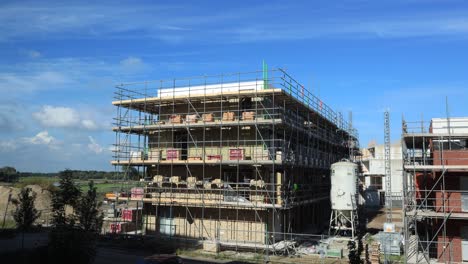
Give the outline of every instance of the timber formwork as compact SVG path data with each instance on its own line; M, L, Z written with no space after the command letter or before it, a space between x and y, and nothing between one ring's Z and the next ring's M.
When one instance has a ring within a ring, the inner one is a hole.
M462 262L462 234L468 232L468 194L467 190L468 178L468 118L433 118L429 124L424 122L408 122L403 119L402 128L402 137L404 176L403 180L404 198L403 210L404 214L405 256L406 263L458 263Z
M136 167L147 180L143 195L130 199L144 202L144 233L216 241L223 245L239 247L264 247L285 239L285 234L307 232L319 232L325 228L330 210L330 165L350 155L359 149L357 132L342 116L312 94L282 69L253 72L125 84L117 85L113 104L118 109L113 128L116 133L115 153L112 163L120 170L127 172Z

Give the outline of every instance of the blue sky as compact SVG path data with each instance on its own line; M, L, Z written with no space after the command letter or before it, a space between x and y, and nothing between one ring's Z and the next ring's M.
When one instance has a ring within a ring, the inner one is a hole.
M115 83L234 72L260 70L263 59L272 67L282 67L337 111L353 111L353 121L360 134L361 145L366 146L371 139L383 142L383 110L391 110L392 140L399 140L402 114L410 121L445 116L445 96L448 96L450 116L467 116L468 74L468 5L462 1L410 1L236 1L81 1L64 3L60 1L1 1L0 7L0 166L9 165L24 171L57 171L65 168L80 169L112 170L110 148L115 138L110 128L115 111L111 104Z

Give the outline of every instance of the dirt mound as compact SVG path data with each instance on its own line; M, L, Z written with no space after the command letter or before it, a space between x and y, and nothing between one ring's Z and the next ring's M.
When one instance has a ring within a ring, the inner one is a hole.
M37 210L41 212L40 222L46 223L50 220L51 198L50 192L38 185L29 185L25 186L32 189L36 194L35 206ZM6 216L7 221L13 221L13 214L16 208L16 207L11 201L8 203L8 197L10 193L12 199L17 199L20 192L19 188L4 186L0 186L0 214L3 219L3 217L8 204L8 210Z

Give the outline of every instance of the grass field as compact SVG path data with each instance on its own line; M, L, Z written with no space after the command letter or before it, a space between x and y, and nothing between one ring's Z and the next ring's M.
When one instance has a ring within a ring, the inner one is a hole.
M28 185L38 185L45 189L46 189L55 182L59 180L58 179L51 177L36 177L32 176L34 177L21 177L14 185L14 187L18 188L22 188Z

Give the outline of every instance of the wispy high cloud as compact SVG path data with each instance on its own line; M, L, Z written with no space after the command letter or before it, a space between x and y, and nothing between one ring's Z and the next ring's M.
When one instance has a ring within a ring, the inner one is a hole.
M107 61L91 58L66 58L43 59L39 58L35 60L12 65L6 64L0 65L0 89L7 97L24 93L29 93L41 91L53 90L94 89L91 84L96 83L105 85L111 87L119 80L140 74L146 70L151 69L151 66L145 63L141 58L135 57L128 57L114 62L107 60Z
M41 72L30 72L26 73L16 72L0 72L0 90L7 92L17 92L22 91L27 92L50 89L54 87L61 86L66 84L71 80L62 73L54 71L43 71Z
M143 62L142 58L130 56L125 59L121 60L120 63L121 71L124 73L132 73L141 71L149 67Z
M100 146L92 136L87 137L89 138L90 143L87 145L89 150L95 153L96 154L102 153L104 149Z
M116 34L125 34L141 30L150 30L179 31L185 29L181 27L169 24L162 16L167 12L176 7L168 5L145 5L143 6L132 3L130 7L110 5L106 4L74 4L64 5L52 2L48 3L31 2L28 4L14 3L3 4L0 9L0 29L2 32L0 40L22 39L30 37L42 38L47 36L47 38L54 37L62 38L91 37ZM147 23L161 16L160 23ZM54 35L61 33L70 33L66 35Z
M418 14L401 12L407 5L388 5L386 10L374 10L372 5L364 1L354 8L348 6L330 5L326 8L312 3L305 8L301 3L283 5L273 4L267 5L252 4L247 7L237 8L232 7L221 10L214 5L207 7L187 4L182 8L173 5L125 3L121 6L104 4L69 5L51 4L33 2L28 5L13 3L3 5L0 11L0 41L17 40L32 38L150 38L173 44L178 44L188 41L207 42L248 42L282 40L310 39L324 37L335 37L358 38L365 37L394 38L450 35L463 37L468 31L467 10L445 8L448 10L426 9L414 2L411 8L418 9ZM365 13L356 11L361 9L369 11Z

